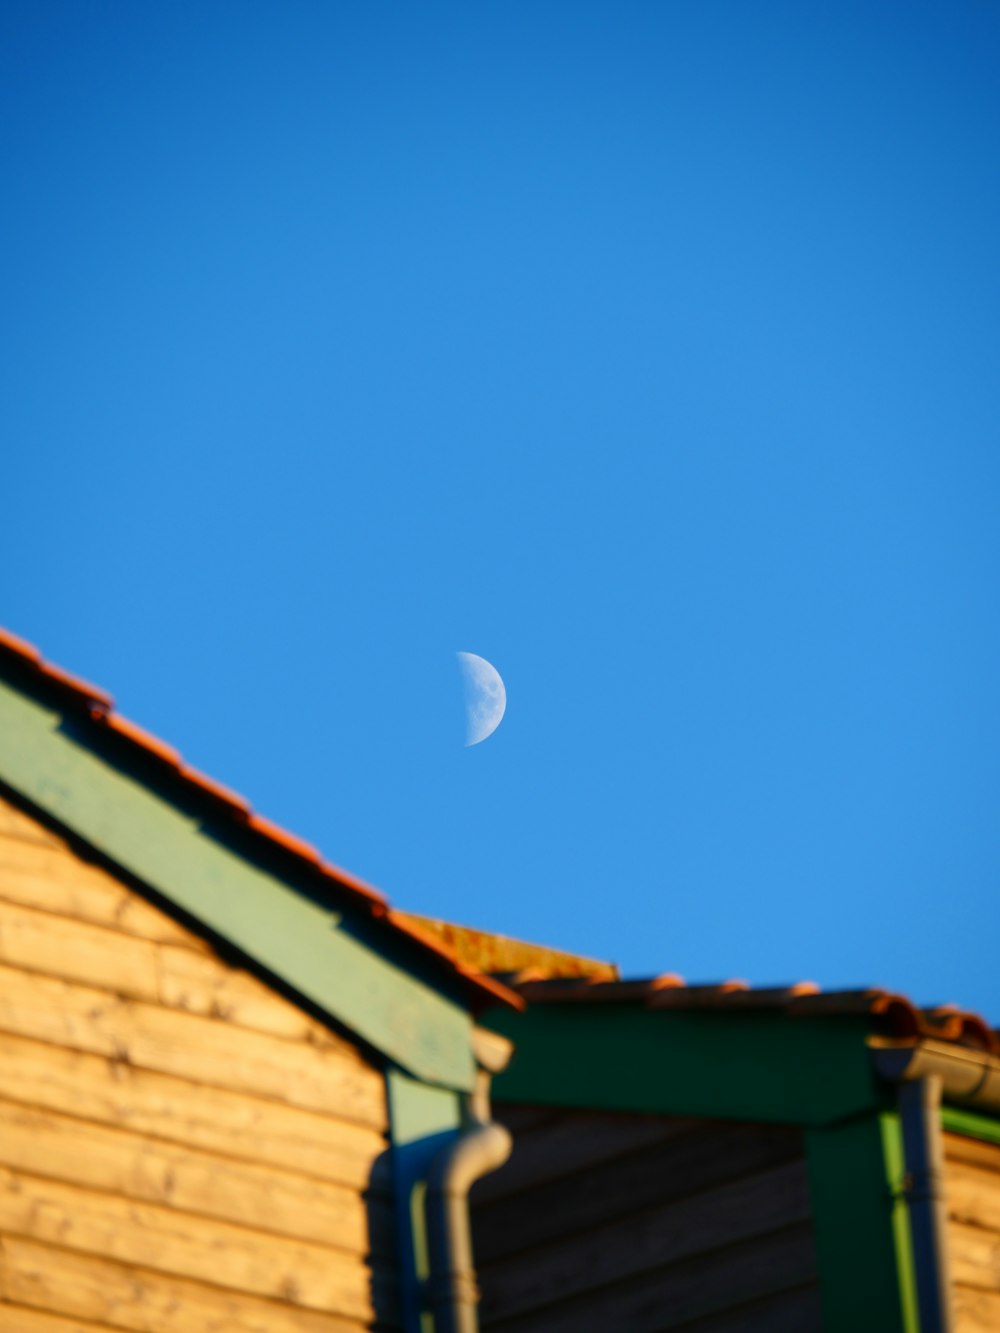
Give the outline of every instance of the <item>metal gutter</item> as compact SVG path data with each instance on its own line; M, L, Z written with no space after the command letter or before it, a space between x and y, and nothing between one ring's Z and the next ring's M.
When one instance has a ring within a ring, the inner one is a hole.
M984 1051L928 1039L917 1042L891 1042L870 1038L871 1055L875 1071L883 1080L894 1083L909 1082L932 1076L940 1079L943 1101L980 1110L988 1114L1000 1115L1000 1059Z
M433 1317L434 1333L479 1333L477 1309L479 1297L474 1265L468 1193L476 1181L505 1163L512 1149L512 1138L505 1127L491 1120L489 1101L490 1077L506 1067L513 1049L509 1041L483 1029L474 1029L473 1046L479 1067L475 1091L466 1099L467 1124L464 1133L434 1158L427 1177L425 1203L429 1273L426 1293Z

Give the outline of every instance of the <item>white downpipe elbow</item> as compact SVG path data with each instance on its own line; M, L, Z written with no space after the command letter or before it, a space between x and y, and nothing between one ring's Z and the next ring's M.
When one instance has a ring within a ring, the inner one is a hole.
M468 1196L473 1183L506 1163L512 1148L512 1139L506 1127L494 1122L476 1124L434 1159L427 1179L425 1203L429 1262L428 1296L434 1320L434 1333L478 1333L477 1307L479 1295L474 1266Z

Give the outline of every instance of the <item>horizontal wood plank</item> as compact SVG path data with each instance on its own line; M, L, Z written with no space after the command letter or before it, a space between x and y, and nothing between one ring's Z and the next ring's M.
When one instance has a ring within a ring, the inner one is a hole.
M348 1046L328 1049L292 1042L209 1019L121 997L96 989L0 965L0 1029L9 1033L109 1057L138 1067L182 1077L198 1083L244 1091L384 1128L387 1121L383 1077Z
M496 1118L509 1127L515 1137L512 1156L499 1171L490 1173L476 1184L474 1196L477 1206L486 1207L496 1201L518 1196L521 1191L565 1178L575 1172L589 1170L629 1153L673 1138L688 1131L699 1122L690 1120L583 1111L551 1116L526 1128L519 1126L517 1117L510 1117L507 1107L495 1107Z
M0 1327L7 1333L107 1333L109 1326L34 1310L20 1305L15 1306L0 1299Z
M540 1246L557 1237L569 1237L592 1228L600 1228L619 1218L758 1173L802 1155L801 1135L782 1127L750 1125L718 1126L710 1123L691 1130L689 1122L681 1122L686 1132L598 1164L505 1199L475 1207L476 1254L482 1263L490 1263L512 1254ZM574 1139L581 1135L581 1127L573 1121L566 1129Z
M946 1191L948 1214L957 1221L978 1226L997 1233L1000 1238L1000 1176L976 1166L953 1160L947 1164L946 1181Z
M101 867L85 861L63 846L0 838L0 898L111 928L134 937L201 950L209 948L204 941L115 878Z
M20 1237L187 1278L363 1320L371 1317L370 1272L360 1258L307 1242L291 1240L156 1205L141 1203L0 1168L0 1235Z
M64 841L18 807L0 795L0 840L9 839L34 842L54 847L65 847Z
M172 1143L205 1150L223 1157L260 1162L363 1189L373 1175L383 1179L387 1170L386 1138L381 1130L336 1118L336 1107L322 1114L137 1068L116 1059L88 1054L0 1032L0 1095L12 1101L59 1111L108 1125L120 1126Z
M953 1310L955 1321L955 1333L996 1333L1000 1326L1000 1293L980 1290L959 1285L953 1288Z
M324 1244L358 1254L391 1252L391 1213L387 1199L364 1198L359 1189L308 1178L254 1163L221 1159L216 1155L189 1148L181 1148L122 1129L113 1129L56 1113L0 1100L0 1165L47 1178L241 1224L248 1227Z
M233 966L207 950L137 938L107 925L71 918L56 912L4 901L0 871L0 963L96 987L125 996L220 1019L287 1039L346 1049L350 1044L245 969Z
M202 954L169 945L157 946L158 1000L166 1006L222 1020L289 1040L307 1042L315 1046L346 1051L357 1059L357 1048L248 971L225 963L214 955Z
M309 1311L285 1302L269 1301L207 1285L11 1237L4 1237L0 1257L0 1293L6 1301L138 1333L362 1333L368 1322Z
M494 1103L494 1118L505 1124L512 1132L523 1133L544 1123L560 1118L562 1112L560 1108L532 1105Z
M98 985L105 989L154 1002L158 1001L157 948L155 944L106 928L0 899L0 962L14 968L25 969L60 978Z
M480 1273L485 1311L498 1322L549 1303L556 1292L565 1300L673 1265L809 1219L809 1191L804 1163L796 1161L702 1194L628 1216L495 1265L483 1265ZM799 1285L812 1275L808 1272L790 1277L787 1285Z
M823 1323L822 1297L818 1283L769 1297L695 1322L684 1321L683 1333L822 1333Z
M948 1228L948 1234L953 1282L960 1284L1000 1293L1000 1235L958 1222L950 1221Z
M809 1226L801 1225L761 1237L719 1253L696 1256L670 1267L656 1269L627 1282L583 1293L575 1299L561 1300L558 1287L550 1288L547 1306L501 1319L493 1317L484 1304L482 1327L492 1333L622 1333L664 1333L736 1306L762 1300L816 1280L814 1241Z
M946 1162L956 1161L976 1166L1000 1175L1000 1144L989 1143L962 1135L945 1132L942 1136Z

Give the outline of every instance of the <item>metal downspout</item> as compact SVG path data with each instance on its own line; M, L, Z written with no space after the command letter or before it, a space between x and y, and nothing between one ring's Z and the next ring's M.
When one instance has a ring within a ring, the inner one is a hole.
M475 1092L468 1098L466 1131L433 1160L427 1177L425 1203L429 1273L426 1292L433 1315L434 1333L478 1333L477 1307L479 1296L474 1267L468 1194L474 1182L504 1164L511 1153L512 1139L506 1128L490 1119L489 1088L491 1075L505 1067L512 1049L506 1040L477 1029L476 1053L480 1063Z
M942 1080L934 1074L899 1083L898 1100L901 1120L907 1178L907 1192L921 1333L953 1333L950 1269L948 1260L947 1215L944 1175L944 1159L940 1128Z
M898 1041L874 1039L870 1041L874 1071L880 1078L896 1085L906 1167L909 1178L908 1198L921 1333L951 1333L954 1327L952 1315L952 1288L948 1251L947 1218L940 1116L941 1101L994 1116L1000 1113L1000 1060L989 1052L932 1039Z

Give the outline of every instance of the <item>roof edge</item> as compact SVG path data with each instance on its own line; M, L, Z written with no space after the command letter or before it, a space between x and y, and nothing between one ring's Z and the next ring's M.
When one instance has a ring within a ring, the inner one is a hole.
M867 1021L873 1036L907 1043L928 1042L992 1057L1000 1055L1000 1034L993 1031L983 1016L951 1006L920 1008L904 995L878 987L823 991L812 981L802 981L783 986L752 987L744 980L731 980L709 985L690 985L672 972L648 979L600 980L587 977L552 977L539 979L528 972L511 978L511 983L531 1006L633 1004L656 1012L705 1013L732 1016L744 1013L779 1014L790 1019L845 1019L853 1016Z
M255 811L245 798L186 763L178 750L114 710L113 695L47 661L36 647L17 635L0 627L0 671L5 660L66 703L98 739L109 734L169 780L181 782L194 798L272 851L277 850L299 868L309 870L337 892L344 893L368 915L384 922L387 927L430 957L436 966L449 970L466 991L475 1013L498 1003L519 1011L526 1003L511 987L471 965L446 943L411 925L404 915L391 908L385 893L324 858L317 848Z

